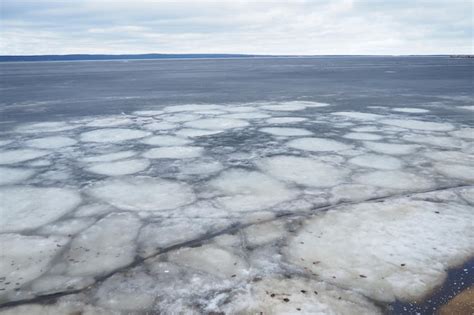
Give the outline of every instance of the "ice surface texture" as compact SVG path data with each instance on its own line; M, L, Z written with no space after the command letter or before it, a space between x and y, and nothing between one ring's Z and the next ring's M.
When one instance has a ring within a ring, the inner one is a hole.
M127 312L174 313L295 313L380 314L385 302L420 299L445 280L447 269L460 264L473 255L474 149L472 126L462 125L453 120L432 118L437 108L409 107L375 107L370 112L341 110L334 104L297 100L293 101L234 104L193 104L148 107L133 113L17 125L5 134L0 153L0 241L1 247L0 303L16 302L23 305L1 309L0 313L112 313ZM48 305L28 302L49 294L58 294Z

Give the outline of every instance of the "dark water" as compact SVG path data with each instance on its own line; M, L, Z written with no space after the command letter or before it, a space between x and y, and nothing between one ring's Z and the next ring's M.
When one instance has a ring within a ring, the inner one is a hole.
M240 102L299 99L326 102L355 110L361 110L367 106L412 106L416 104L444 105L432 114L444 116L448 115L458 121L473 120L462 111L445 111L452 105L471 105L474 99L473 92L474 61L469 59L457 59L445 57L324 57L320 58L283 58L183 60L119 61L57 62L0 63L1 116L3 121L32 121L57 120L63 117L129 112L137 109L157 107L172 104L197 103L235 103Z

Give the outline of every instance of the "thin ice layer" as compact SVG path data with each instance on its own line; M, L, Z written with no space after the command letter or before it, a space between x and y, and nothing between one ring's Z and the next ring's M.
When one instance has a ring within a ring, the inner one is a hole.
M348 206L328 211L306 221L301 230L294 236L290 238L284 252L288 261L305 268L327 281L346 288L350 288L379 301L390 302L396 299L411 300L420 298L432 290L444 280L448 268L460 263L471 255L474 249L474 232L472 225L474 214L468 206L452 203L443 204L424 201L413 201L405 198L379 203L367 203Z
M231 252L213 245L205 245L197 248L185 248L176 250L168 255L169 261L173 262L179 265L203 271L224 279L244 275L248 273L248 267L245 260Z
M347 150L352 148L351 146L341 142L330 139L320 138L302 138L298 139L292 140L287 143L289 147L301 150L317 152L332 151L340 151Z
M210 130L198 129L188 128L184 128L175 132L176 135L184 137L196 137L207 136L217 134L223 132L222 130Z
M146 158L155 159L180 159L195 158L200 157L203 153L204 149L202 147L192 146L170 146L168 147L153 148L147 151L142 155Z
M354 180L359 183L371 186L376 186L386 188L409 191L410 190L422 190L427 189L434 186L434 182L422 176L407 172L398 170L391 170L389 171L376 171L368 173L358 175L354 176Z
M59 188L38 188L26 186L15 186L0 189L0 200L3 200L0 204L0 232L10 232L19 231L27 229L33 229L55 220L77 207L81 201L79 194L71 190Z
M334 112L336 113L332 113L332 115L340 116L353 119L360 120L377 120L384 117L384 116L376 114L359 112Z
M246 211L259 210L272 207L279 203L293 199L296 195L295 191L286 187L284 184L270 177L259 172L252 172L239 169L233 169L223 173L218 177L210 182L211 187L223 193L225 195L216 199L217 201L230 211Z
M87 168L87 171L98 174L102 175L113 176L121 176L125 175L134 174L143 171L149 167L150 163L147 159L131 159L130 160L112 161L114 162L98 163L93 165Z
M417 120L403 119L385 119L380 121L381 123L393 126L409 129L421 130L432 131L449 131L454 129L453 125L449 123L434 122Z
M86 142L95 142L102 143L111 142L111 143L143 138L152 134L146 131L138 130L134 129L114 128L108 128L106 129L100 129L82 133L80 136L81 141Z
M133 151L118 151L120 152L109 153L100 155L92 156L85 157L81 159L81 161L86 162L107 162L124 159L131 157L137 154L137 152Z
M240 128L248 126L250 124L246 121L237 119L221 118L210 118L206 119L203 119L192 121L185 123L185 126L192 128L202 129L217 130L222 130L236 128Z
M17 149L13 150L8 150L0 151L0 164L12 164L32 160L50 154L50 152L45 150L25 149Z
M74 276L93 276L107 273L121 267L128 265L134 260L135 254L135 239L141 224L140 220L133 215L128 213L113 213L102 219L92 226L75 237L71 243L69 250L63 257L68 263L66 274Z
M25 133L29 133L50 132L57 132L69 130L79 127L78 125L71 125L64 122L41 122L39 123L28 124L22 125L20 126L15 129L16 132Z
M384 170L393 170L401 168L403 164L398 158L393 157L385 155L371 154L364 154L353 158L348 161L355 165L363 167L379 169Z
M19 183L26 180L32 176L36 172L32 170L24 168L16 168L0 167L0 185L9 185Z
M379 135L370 133L356 132L351 132L346 134L342 137L349 139L360 140L366 140L370 141L381 140L383 137Z
M191 111L214 110L225 110L225 106L220 105L208 104L188 104L186 105L180 105L168 106L164 108L164 111L169 112L178 112Z
M313 134L309 131L305 129L299 128L291 128L271 127L266 127L268 128L263 128L259 129L259 131L273 135L280 136L308 136Z
M164 146L180 146L185 145L191 143L191 141L189 140L178 137L166 135L159 135L148 138L146 138L140 141L142 142L149 145Z
M57 254L61 251L63 246L68 242L68 238L59 236L39 237L41 236L26 236L15 234L0 234L0 279L3 279L0 283L0 295L7 293L19 288L38 277L47 271L50 266L50 264Z
M56 149L70 146L74 145L78 142L77 141L73 139L68 137L58 136L51 136L53 137L48 137L29 140L24 143L28 146L29 146L37 148L46 149Z
M191 203L195 200L195 196L191 187L183 183L156 178L140 177L136 177L117 180L109 180L97 183L90 188L87 192L92 196L102 200L120 209L136 211L157 211L173 209Z
M436 163L435 166L435 170L445 176L459 179L469 181L474 181L474 168L470 165L464 165L448 163L447 164L443 163Z
M387 143L377 142L364 142L364 146L373 151L384 154L393 155L405 155L413 153L421 146L410 144Z
M392 111L406 113L425 113L429 112L429 110L420 108L408 107L398 107L396 108L392 108Z
M302 117L275 117L267 120L266 119L266 123L271 124L286 124L302 122L306 121L309 119Z
M267 173L272 176L282 180L289 181L302 185L317 187L328 187L336 185L343 181L348 174L348 172L324 162L319 161L311 158L298 157L294 156L274 156L263 160L258 163L259 167Z

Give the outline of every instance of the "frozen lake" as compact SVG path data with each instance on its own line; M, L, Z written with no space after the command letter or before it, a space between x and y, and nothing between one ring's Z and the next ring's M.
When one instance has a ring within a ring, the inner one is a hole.
M123 314L318 314L414 314L428 314L474 283L474 127L473 60L435 57L266 58L261 59L6 63L1 66L0 205L0 314Z

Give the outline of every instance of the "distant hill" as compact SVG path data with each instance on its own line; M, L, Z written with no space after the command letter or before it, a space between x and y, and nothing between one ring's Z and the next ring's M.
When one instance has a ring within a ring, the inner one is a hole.
M92 60L121 60L128 59L139 60L162 59L175 59L190 58L194 59L215 58L241 58L264 57L272 57L269 55L257 55L235 54L120 54L116 55L96 54L73 54L69 55L34 55L12 56L0 56L0 62L13 62L36 61L69 61Z

